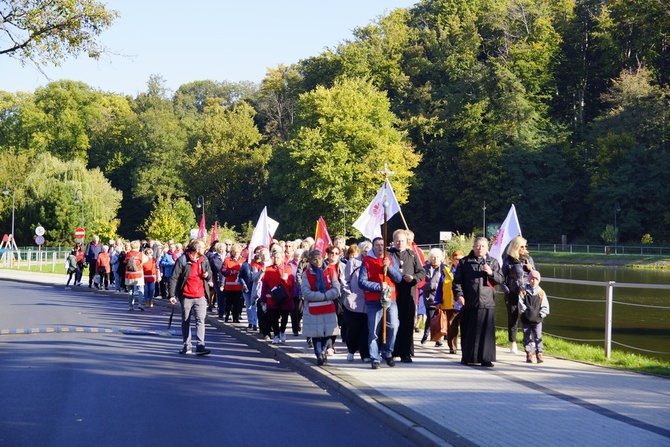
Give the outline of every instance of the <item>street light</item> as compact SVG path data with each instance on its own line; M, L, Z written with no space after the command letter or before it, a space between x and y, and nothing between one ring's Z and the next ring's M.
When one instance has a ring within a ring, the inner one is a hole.
M343 236L346 241L346 208L343 206L342 205L339 209L339 210L343 215Z
M12 210L11 231L11 236L12 244L14 244L15 219L15 189L13 186L12 191ZM7 185L3 190L3 195L8 196L10 191Z
M617 213L621 211L621 207L619 201L615 202L614 225L614 242L615 254L617 254L617 239L618 234L617 225Z
M482 209L483 211L483 237L486 237L486 203L484 200Z
M199 209L202 208L204 208L204 198L201 194L199 197L198 195L196 207Z
M84 210L83 193L81 189L77 189L75 193L75 196L74 203L77 204L81 203L81 228L84 228ZM81 193L81 197L80 199L80 194L78 193Z

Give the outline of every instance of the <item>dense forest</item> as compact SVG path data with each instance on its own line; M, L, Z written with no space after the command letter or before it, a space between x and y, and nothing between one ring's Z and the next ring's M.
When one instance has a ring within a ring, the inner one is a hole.
M146 91L133 97L96 90L81 82L61 79L33 92L0 92L0 181L7 187L0 203L0 228L9 229L15 199L16 239L20 246L30 244L36 224L46 227L50 244L70 242L74 229L84 223L88 231L103 235L183 237L196 225L196 204L203 205L207 218L246 235L264 206L280 224L278 235L283 238L312 235L318 217L323 215L334 233L358 234L351 226L382 185L384 162L397 174L390 177L407 221L419 243L437 242L439 231L481 232L484 205L487 222L501 222L514 203L526 238L534 242L559 242L564 234L571 243L611 243L615 223L619 243L670 244L670 164L666 153L670 7L665 0L425 0L408 9L398 9L354 31L354 38L317 55L270 69L260 85L199 79L168 92L160 73L149 78Z

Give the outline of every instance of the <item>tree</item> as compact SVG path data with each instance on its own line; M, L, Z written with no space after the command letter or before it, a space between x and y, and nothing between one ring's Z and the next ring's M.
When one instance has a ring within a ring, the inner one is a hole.
M280 200L280 215L283 233L303 234L308 227L310 232L318 217L322 216L328 221L336 221L339 217L338 207L346 204L353 214L362 212L372 199L383 182L383 177L375 173L388 162L390 168L398 174L393 179L394 189L399 203L407 202L407 189L420 158L413 150L404 133L394 128L397 118L391 113L388 99L368 81L360 79L343 79L336 81L332 88L317 87L313 92L301 95L298 103L295 124L289 140L277 149L273 157L271 190Z
M48 231L47 244L52 245L72 244L74 229L81 225L82 208L84 215L84 223L88 234L99 234L103 238L116 238L119 221L116 216L121 202L121 193L113 188L98 169L87 170L81 160L65 162L45 153L37 156L28 168L24 181L16 185L17 190L22 189L21 195L17 194L17 212L16 235L17 243L26 244L38 222ZM75 195L79 196L79 203L75 203Z
M98 41L99 35L107 28L111 26L118 13L113 10L108 10L103 3L90 0L57 0L53 1L35 0L7 0L0 3L0 55L7 55L17 59L24 63L28 60L38 65L50 63L57 65L69 55L85 53L90 57L99 58L106 50Z
M254 122L255 110L243 100L228 108L223 108L216 99L210 99L207 103L202 118L203 124L195 146L184 163L183 182L186 184L191 197L203 196L206 200L207 216L216 215L219 221L237 225L257 217L254 202L262 197L267 178L267 165L271 152L271 147L261 143L262 136Z
M190 234L190 230L196 226L196 217L190 204L183 198L172 200L158 197L156 205L149 215L146 221L140 226L139 230L143 232L149 237L163 241L173 238L177 241L187 241Z

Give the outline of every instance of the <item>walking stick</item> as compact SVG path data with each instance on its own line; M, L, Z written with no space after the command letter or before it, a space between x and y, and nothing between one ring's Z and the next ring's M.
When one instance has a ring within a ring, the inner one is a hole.
M173 321L174 309L175 305L173 304L171 304L171 311L168 323L168 327L167 325L168 331L171 327L172 321Z

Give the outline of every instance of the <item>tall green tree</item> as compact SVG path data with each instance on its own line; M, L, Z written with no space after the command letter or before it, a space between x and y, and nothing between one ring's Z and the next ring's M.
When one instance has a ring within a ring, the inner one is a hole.
M272 161L271 192L280 199L278 213L284 234L303 235L310 234L318 217L323 216L327 222L339 220L340 213L337 208L344 206L354 215L359 214L365 209L383 183L383 177L377 173L387 161L390 168L398 174L392 180L399 203L407 202L407 188L413 176L412 171L420 160L403 132L394 127L398 119L391 113L388 99L368 81L360 79L343 79L335 81L333 88L318 87L312 92L301 95L297 108L296 119L290 139L276 150Z
M271 146L262 143L262 136L254 121L255 112L252 107L242 100L229 108L223 108L217 100L210 99L202 115L203 125L195 146L184 163L183 181L188 185L189 197L203 196L207 209L206 216L233 225L239 225L250 220L257 220L258 212L252 204L261 198L267 181L267 165L271 152Z

